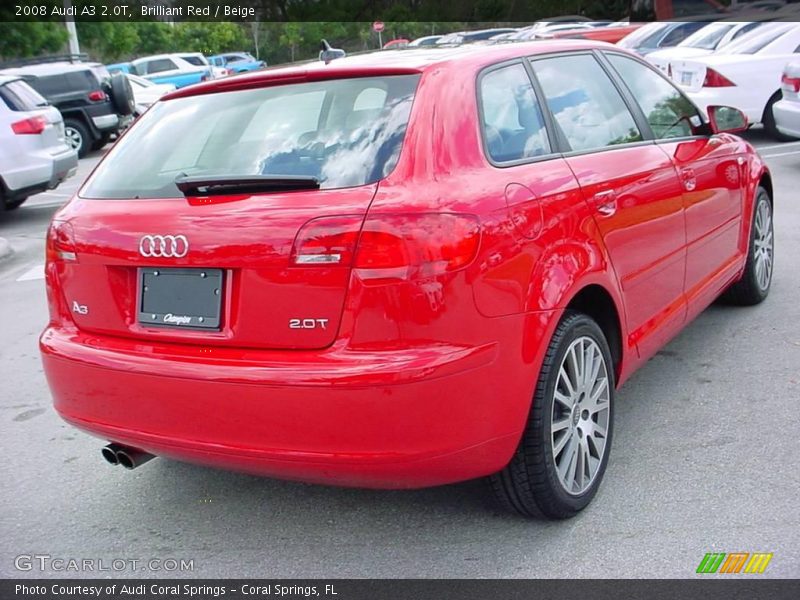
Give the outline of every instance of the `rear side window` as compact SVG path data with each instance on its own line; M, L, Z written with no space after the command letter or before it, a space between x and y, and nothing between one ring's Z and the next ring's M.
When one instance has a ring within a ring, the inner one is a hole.
M583 151L639 141L643 139L633 117L616 88L595 58L590 55L569 55L533 61L533 68L545 94L547 103L572 150Z
M0 86L0 97L9 108L13 111L29 111L38 109L48 104L46 100L30 86L21 80L16 80Z
M656 138L661 139L692 136L695 128L701 124L702 120L693 104L671 84L649 68L628 57L609 53L608 58L638 102Z
M70 91L85 91L96 90L99 86L99 82L94 73L90 70L81 70L79 71L70 72L65 74L66 81Z
M405 134L419 75L397 75L312 82L194 96L161 102L153 106L114 147L81 193L87 198L153 198L182 196L174 182L178 176L225 176L272 175L317 177L323 189L350 187L375 182L389 174L396 164ZM378 92L371 90L381 90L382 103L377 106Z
M31 79L30 83L33 88L46 97L64 93L68 91L68 86L65 75L61 74L58 75L44 76Z
M173 61L169 59L158 59L156 60L148 61L139 66L139 69L143 69L142 74L152 74L172 70L177 68Z
M196 56L181 56L182 59L191 64L197 66L204 66L205 64L201 58Z
M550 153L550 146L543 119L531 82L525 69L522 64L514 64L487 73L481 77L479 86L481 122L486 150L490 158L496 162L509 162L544 155Z

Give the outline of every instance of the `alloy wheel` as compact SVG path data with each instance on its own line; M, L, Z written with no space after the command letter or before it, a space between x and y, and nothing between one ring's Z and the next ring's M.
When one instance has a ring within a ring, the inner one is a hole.
M773 265L774 247L771 211L769 203L764 198L758 204L755 217L754 255L755 265L755 275L757 284L762 291L766 290L770 286Z
M572 341L560 365L554 393L551 421L551 437L553 457L559 482L568 494L579 495L590 487L597 475L606 450L610 412L610 395L608 371L605 359L597 343L590 337L584 336Z
M77 129L70 127L65 127L64 133L66 142L72 150L78 150L81 148L83 141L81 133Z

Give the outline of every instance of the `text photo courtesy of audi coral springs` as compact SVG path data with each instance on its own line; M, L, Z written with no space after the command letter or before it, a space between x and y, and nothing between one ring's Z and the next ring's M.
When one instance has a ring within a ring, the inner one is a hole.
M633 51L601 41L542 40L511 43L469 44L358 54L306 63L211 80L172 91L151 106L110 149L76 195L55 214L47 236L46 281L50 320L40 338L42 360L57 412L69 423L107 442L101 453L109 463L133 469L156 456L305 482L369 488L420 488L486 477L499 505L524 516L562 519L574 516L595 498L611 456L617 390L632 374L718 297L739 305L757 305L769 296L774 256L772 174L752 145L736 135L748 126L748 110L710 99L704 105ZM771 35L798 34L794 24Z

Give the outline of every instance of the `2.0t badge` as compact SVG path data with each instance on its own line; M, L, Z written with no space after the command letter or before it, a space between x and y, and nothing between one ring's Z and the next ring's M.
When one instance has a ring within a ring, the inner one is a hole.
M152 235L148 234L143 236L140 240L139 245L139 253L145 257L174 258L182 258L188 253L189 245L188 239L183 235Z

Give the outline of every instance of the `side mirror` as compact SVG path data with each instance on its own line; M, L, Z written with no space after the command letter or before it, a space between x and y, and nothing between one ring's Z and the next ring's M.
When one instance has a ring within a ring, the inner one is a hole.
M710 123L713 133L736 133L744 131L748 128L748 123L747 118L741 110L732 107L724 106L708 106L708 114Z

